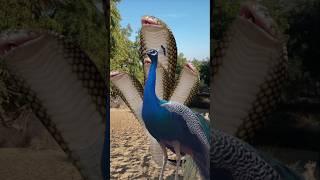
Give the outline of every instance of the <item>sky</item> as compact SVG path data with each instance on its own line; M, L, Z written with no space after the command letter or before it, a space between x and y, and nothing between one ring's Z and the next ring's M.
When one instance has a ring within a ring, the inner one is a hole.
M169 26L172 31L177 43L178 53L182 52L188 60L192 60L194 58L201 60L209 57L210 49L210 11L209 0L121 0L118 6L121 16L121 26L126 27L129 23L133 31L130 39L134 41L138 31L141 27L141 17L144 15L152 15L164 21Z

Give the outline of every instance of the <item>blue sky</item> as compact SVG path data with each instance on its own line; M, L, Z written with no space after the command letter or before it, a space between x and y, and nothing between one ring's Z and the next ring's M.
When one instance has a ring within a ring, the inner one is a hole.
M141 23L140 20L143 15L152 15L159 18L165 22L170 28L172 30L176 40L178 49L178 53L183 52L185 56L190 60L194 58L203 59L209 57L210 47L210 17L209 0L121 0L118 6L122 18L121 22L121 26L126 27L129 23L133 31L132 35L129 39L134 40L137 32L141 27Z

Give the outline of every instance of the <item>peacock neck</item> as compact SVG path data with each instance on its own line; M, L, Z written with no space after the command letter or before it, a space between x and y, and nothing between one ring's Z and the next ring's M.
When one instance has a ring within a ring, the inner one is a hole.
M144 100L153 100L151 101L155 102L159 101L158 97L157 97L155 92L156 80L156 76L157 60L155 59L154 61L153 59L149 70L148 76L145 87L144 92Z
M149 71L148 76L145 87L144 91L144 95L143 99L145 105L147 105L151 106L159 104L159 100L157 96L156 95L155 89L156 83L156 76L157 60L155 56L153 60L152 58L152 62Z

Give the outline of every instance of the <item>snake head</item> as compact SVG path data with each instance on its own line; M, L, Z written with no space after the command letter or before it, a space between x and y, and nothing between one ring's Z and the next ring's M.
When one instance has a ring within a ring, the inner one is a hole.
M248 1L244 3L243 3L240 9L240 16L246 19L250 22L254 24L259 28L265 32L270 35L274 38L278 38L278 34L277 29L278 30L277 26L275 22L271 17L266 7L254 1Z
M110 79L111 81L119 79L124 75L126 74L118 71L111 71L110 74Z
M144 28L156 29L160 29L165 28L166 25L159 19L153 16L143 16L141 19L141 23Z
M0 56L4 56L5 55L12 50L27 43L32 40L37 39L40 35L41 34L32 31L24 30L17 30L15 31L5 32L0 35Z
M185 64L185 66L189 71L190 72L193 74L197 75L198 73L197 69L193 66L193 64L189 62L190 63Z

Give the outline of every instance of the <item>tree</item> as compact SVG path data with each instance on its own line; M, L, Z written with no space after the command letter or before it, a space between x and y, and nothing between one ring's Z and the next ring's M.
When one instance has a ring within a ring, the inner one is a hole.
M182 52L180 52L177 57L177 63L176 74L179 75L180 75L181 71L183 68L183 67L187 61L187 59Z
M209 86L210 78L209 69L210 71L209 58L203 59L204 60L199 60L194 58L191 62L192 62L192 64L196 67L199 72L200 75L201 85L209 87L207 86Z
M301 67L303 71L309 72L312 77L320 81L320 74L319 72L320 64L318 60L320 56L319 48L318 48L320 40L320 23L320 1L307 0L305 1L298 1L295 7L291 9L288 13L289 14L288 19L290 27L286 32L289 36L288 45L289 58L297 61L301 61Z
M141 62L139 58L139 35L133 43L129 38L132 34L132 30L130 24L123 28L120 26L121 17L120 13L116 5L121 1L117 0L112 0L110 9L111 13L111 22L110 27L111 35L111 45L110 49L111 53L110 61L111 65L111 70L121 70L135 75L142 81L143 76Z

